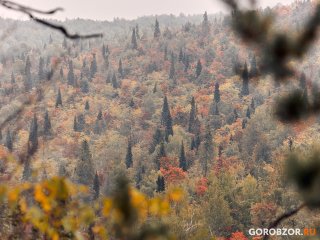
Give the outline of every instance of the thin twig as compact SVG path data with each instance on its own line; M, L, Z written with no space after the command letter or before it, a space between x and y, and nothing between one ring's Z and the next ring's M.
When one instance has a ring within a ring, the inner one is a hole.
M276 219L268 228L269 230L273 228L276 228L280 223L296 214L301 210L306 207L306 203L301 204L298 208L297 206L297 208L283 214ZM263 238L263 240L265 240L269 239L269 235L265 235Z
M96 38L103 37L103 33L93 34L84 35L76 34L70 34L67 30L66 28L61 25L56 24L46 21L48 20L41 19L35 16L34 13L38 14L49 15L55 14L55 13L59 11L63 11L63 9L61 8L56 8L48 11L44 11L36 9L23 5L10 1L0 1L0 6L2 6L6 8L11 10L20 12L29 16L30 19L45 26L61 32L64 36L70 39L81 39Z

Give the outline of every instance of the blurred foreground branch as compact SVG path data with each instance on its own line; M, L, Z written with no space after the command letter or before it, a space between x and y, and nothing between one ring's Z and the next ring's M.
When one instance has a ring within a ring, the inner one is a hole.
M68 32L66 28L61 25L55 24L43 19L38 18L33 14L52 15L64 9L60 8L56 8L51 10L45 11L40 10L36 9L23 5L17 3L12 1L2 1L0 0L0 5L3 7L11 10L20 12L29 16L30 19L45 26L61 32L64 36L70 39L81 39L96 38L104 36L101 33L84 35L76 34L72 34Z

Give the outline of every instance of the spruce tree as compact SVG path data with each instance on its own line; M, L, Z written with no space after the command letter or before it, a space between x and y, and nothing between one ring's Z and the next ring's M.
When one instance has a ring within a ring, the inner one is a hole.
M94 193L93 200L95 200L99 198L100 192L100 186L99 177L96 171L94 178L93 187Z
M156 39L160 37L161 33L159 23L157 19L155 21L154 35L154 39L155 37Z
M26 61L25 70L24 83L25 89L26 91L30 91L32 87L31 70L31 64L29 56L28 56Z
M68 85L75 86L75 77L73 69L73 63L70 59L69 64L69 69L67 77Z
M51 135L51 123L48 111L45 112L44 121L44 135L47 136Z
M153 136L153 140L149 148L149 153L152 154L155 150L156 146L163 141L163 137L160 129L158 128L157 128Z
M210 31L210 26L207 13L206 11L203 16L202 29L202 30L205 35L208 35Z
M252 98L250 106L253 113L255 112L255 103L254 98Z
M139 39L140 39L140 35L139 26L137 23L135 29L136 38Z
M32 120L29 133L28 146L28 152L31 156L32 155L37 151L38 147L38 127L37 118L35 114L34 115L33 120Z
M157 155L155 159L155 162L157 170L160 170L161 164L161 158L168 156L166 154L165 146L163 141L161 141L159 149L159 153L158 151Z
M154 84L153 93L156 93L157 91L157 83Z
M179 166L183 171L187 171L187 162L185 154L184 145L183 141L182 141L180 150L179 161Z
M192 137L190 148L191 151L196 149L195 139L196 138Z
M174 56L172 52L171 57L171 62L169 74L169 79L174 79L175 77L175 69Z
M114 89L117 89L118 88L118 84L116 75L114 72L112 79L112 85Z
M245 117L242 121L242 129L245 129L247 124L247 120Z
M126 157L126 162L125 160L126 166L127 168L131 168L133 164L133 160L132 147L132 143L130 139L128 142Z
M187 73L190 66L190 64L189 55L186 55L185 58L184 63L185 69L184 67L184 72Z
M157 186L156 192L160 193L165 191L165 181L164 177L159 175L156 182Z
M79 132L80 131L79 126L76 115L74 118L73 129L75 132Z
M241 94L242 96L246 96L249 95L249 76L248 72L247 63L245 63L244 68L242 74L242 81L243 81Z
M132 36L131 43L132 49L137 49L138 48L137 41L136 30L134 27L132 31Z
M172 120L170 111L168 101L166 96L165 96L162 110L161 123L165 128L165 138L167 142L170 134L173 136Z
M88 111L89 111L90 107L88 99L85 103L85 110Z
M202 71L202 65L200 60L198 60L196 68L196 77L197 79L200 75Z
M56 108L60 105L62 108L62 98L60 89L59 87L58 94L56 100L55 108L56 106Z
M248 106L246 113L246 116L249 120L251 118L251 114L250 109Z
M192 97L191 104L191 108L189 117L189 121L188 132L193 133L196 117L196 108L195 101L194 97Z
M6 143L5 145L11 153L13 150L13 143L12 136L10 130L7 130L6 139Z
M213 114L215 115L219 115L219 109L217 104L215 104L214 110Z
M92 186L93 185L95 173L92 161L92 157L89 146L87 140L83 140L82 144L81 145L80 155L80 159L77 164L75 171L76 181L80 184L88 186Z
M32 170L30 164L30 160L28 159L24 161L24 166L22 176L22 180L24 181L28 181L32 175Z
M221 98L220 97L220 93L219 84L217 81L215 84L214 97L215 103L219 103Z
M118 71L120 78L123 78L124 76L123 68L122 64L122 60L121 59L119 60Z
M204 176L207 176L208 170L208 166L211 161L212 161L213 155L213 140L211 131L209 127L209 125L207 125L203 141L203 148L204 152L202 162L202 168Z
M100 120L98 121L102 120L103 114L102 115L102 111L100 108L98 115L97 116L97 120Z
M16 81L15 78L13 71L11 74L11 84L15 84Z
M93 54L93 59L90 66L90 79L93 79L97 72L97 65L96 56L97 55Z
M38 77L41 82L42 79L43 81L45 77L44 68L44 61L42 57L40 57L39 62L39 68Z

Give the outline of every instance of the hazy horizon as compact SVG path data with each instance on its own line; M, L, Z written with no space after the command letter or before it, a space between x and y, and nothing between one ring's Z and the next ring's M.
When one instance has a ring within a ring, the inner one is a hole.
M154 0L139 0L135 1L121 0L116 1L106 0L98 0L90 1L78 0L75 6L75 1L69 0L58 0L54 1L44 0L19 0L18 2L22 4L41 9L46 10L58 7L63 7L65 10L54 15L50 15L49 18L60 20L79 18L83 19L100 20L106 20L111 21L116 18L131 20L144 16L168 14L179 15L181 14L190 15L200 14L206 11L210 14L227 11L223 3L219 0L204 0L200 2L193 0L177 0L173 2L169 0L162 0L160 5ZM4 18L10 18L24 20L28 18L22 14L2 8L0 8L0 16ZM274 6L279 3L284 4L289 4L295 1L292 0L264 0L259 2L261 7Z

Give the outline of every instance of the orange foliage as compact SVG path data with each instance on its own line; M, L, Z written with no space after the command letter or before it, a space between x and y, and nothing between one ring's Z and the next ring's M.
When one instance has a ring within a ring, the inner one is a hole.
M197 183L196 188L195 190L197 195L199 196L203 196L208 189L208 179L204 177L200 179Z
M166 169L161 168L160 170L166 181L170 183L176 183L185 179L185 178L187 174L181 168L175 167L168 167L170 168Z
M235 232L233 233L232 234L232 235L230 239L231 240L245 240L249 239L242 233L244 232Z

